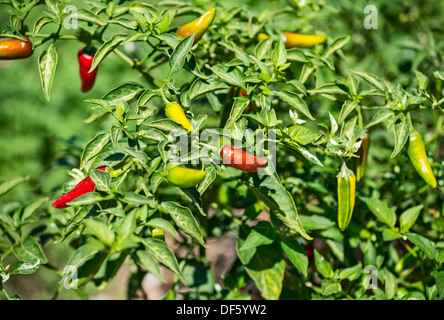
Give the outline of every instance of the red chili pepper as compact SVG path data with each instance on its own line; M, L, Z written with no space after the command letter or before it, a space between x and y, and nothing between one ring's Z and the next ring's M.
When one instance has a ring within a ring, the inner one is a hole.
M52 205L55 209L56 208L60 209L70 207L65 203L67 203L87 193L92 192L93 192L95 188L95 184L94 183L90 177L87 177L79 182L72 190L65 194L54 202ZM97 168L97 170L105 171L106 170L106 166L102 166Z
M93 71L89 72L94 58L95 50L91 52L86 52L85 48L78 50L79 71L81 80L81 91L84 92L91 90L94 84L97 72L99 70L97 66Z
M234 148L233 146L226 145L221 148L220 155L223 161L223 164L248 172L256 172L267 167L268 161L265 159L255 156L244 151L243 150Z

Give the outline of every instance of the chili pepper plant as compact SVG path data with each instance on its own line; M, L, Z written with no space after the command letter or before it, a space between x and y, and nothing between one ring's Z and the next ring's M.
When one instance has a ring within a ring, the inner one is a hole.
M48 114L63 113L58 125L69 127L74 118L80 121L79 128L95 128L94 135L85 129L67 133L81 140L64 139L65 148L41 158L42 169L9 179L0 178L0 297L4 299L33 298L16 285L48 273L57 279L47 284L48 298L57 299L72 291L74 298L94 298L98 292L110 290L115 279L125 277L124 299L154 298L143 282L148 276L165 283L160 299L379 299L442 299L444 295L444 240L443 83L444 79L442 21L433 15L444 10L442 3L429 1L406 8L375 1L373 22L380 26L367 28L369 12L364 2L314 1L123 1L1 0L0 5L0 80L11 82L26 100L26 91L39 85L5 78L9 69L39 76L40 98L34 100ZM48 173L69 172L50 188L41 188ZM14 192L25 185L32 185L25 197L13 199ZM89 113L83 119L68 117L79 109ZM1 86L2 100L8 98L8 88ZM57 92L58 83L66 83L62 93ZM72 64L75 72L67 73L64 67ZM130 79L122 80L122 74L130 74ZM56 258L58 248L65 254ZM56 125L48 116L48 126Z

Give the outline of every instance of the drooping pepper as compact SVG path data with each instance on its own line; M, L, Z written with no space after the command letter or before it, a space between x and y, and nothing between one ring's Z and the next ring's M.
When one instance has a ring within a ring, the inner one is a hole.
M265 168L268 166L268 161L263 158L255 156L240 149L237 149L230 145L226 145L221 148L220 152L220 156L223 164L248 172L256 172Z
M327 36L311 34L311 35L288 32L283 32L282 36L281 36L286 48L288 49L297 48L307 48L312 47L318 44L321 44L327 40ZM258 33L258 40L260 41L268 39L270 37L264 33Z
M34 47L32 41L26 36L23 37L28 41L24 41L19 39L6 39L0 41L0 60L9 60L22 59L30 57L33 53Z
M361 146L357 153L358 156L360 157L356 159L356 176L358 183L365 175L365 170L366 172L368 154L370 146L371 140L371 136L367 133L360 138L361 142Z
M352 170L348 169L344 162L337 177L338 204L338 226L343 232L347 227L350 222L353 213L355 202L356 177Z
M172 120L181 125L186 129L190 131L194 130L190 122L186 117L184 112L181 106L177 103L173 102L168 104L165 109L165 115Z
M181 167L177 166L170 169L167 174L167 179L169 183L175 186L182 188L190 188L195 186L201 183L206 176L206 172L202 170Z
M327 37L322 35L310 35L287 32L284 32L282 36L285 46L287 49L296 48L308 48L314 46L318 44L321 44L326 41Z
M213 21L216 13L216 8L212 7L205 12L197 19L188 23L177 29L176 33L183 38L185 38L190 35L194 32L195 34L194 40L194 44L200 40Z
M87 92L92 89L95 81L98 70L97 66L93 71L89 72L93 61L96 50L94 49L88 51L86 48L81 48L78 52L79 72L81 80L81 92Z
M95 184L94 183L90 177L87 177L79 182L72 190L65 194L55 201L52 205L55 208L61 209L69 207L67 203L87 193L92 192L93 192L95 188ZM96 169L102 171L106 171L106 166L101 166Z
M417 131L413 131L410 135L409 139L408 154L410 158L411 162L416 170L426 183L435 188L437 187L437 182L432 170L430 164L428 160L424 143L421 135Z

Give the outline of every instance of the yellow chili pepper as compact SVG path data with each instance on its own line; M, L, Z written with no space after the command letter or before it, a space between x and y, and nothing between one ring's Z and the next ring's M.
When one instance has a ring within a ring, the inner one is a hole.
M165 109L165 113L167 117L179 124L189 131L190 131L194 130L190 122L186 117L184 112L181 106L177 103L173 102L173 103L168 104Z
M314 46L318 44L321 44L326 41L327 37L328 36L318 35L308 35L288 32L284 32L282 36L285 46L287 49L296 48L308 48Z
M175 33L184 38L188 36L194 32L195 34L194 40L194 44L200 40L203 35L209 27L213 21L216 13L216 8L213 7L209 9L197 19L186 24L179 28Z
M343 232L347 227L350 222L352 216L355 203L356 177L352 170L348 169L344 161L338 176L337 174L338 194L338 226Z
M416 170L426 183L435 188L437 187L437 182L432 170L430 164L428 160L424 143L421 135L417 132L413 131L410 135L409 139L408 154L413 165Z

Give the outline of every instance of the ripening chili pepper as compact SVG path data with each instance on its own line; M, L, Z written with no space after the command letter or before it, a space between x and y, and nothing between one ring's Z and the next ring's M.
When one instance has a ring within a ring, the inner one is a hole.
M152 231L152 236L154 239L163 240L164 240L165 237L164 232L164 231L160 229L154 228Z
M202 170L188 168L180 167L172 167L168 172L166 177L169 183L175 186L182 188L190 188L195 186L202 182L206 175L206 172Z
M267 34L263 33L259 33L258 36L258 40L260 41L268 39L269 37Z
M78 52L79 72L81 80L81 92L87 92L92 89L95 81L98 70L97 66L93 71L89 72L94 58L95 53L95 49L90 50L92 51L87 51L86 48L81 48Z
M237 149L230 145L226 145L221 148L220 152L220 156L223 164L248 172L256 172L267 167L269 162L266 159L252 155L240 149Z
M195 32L194 40L194 44L200 40L213 21L216 13L216 8L212 7L205 12L197 19L188 23L177 29L176 33L183 38L185 38Z
M437 182L432 170L430 164L428 160L424 143L421 135L417 131L413 131L410 135L409 139L408 154L413 165L416 170L426 183L435 188L437 187Z
M165 109L165 115L172 120L181 125L186 129L190 131L194 130L190 122L186 117L184 112L181 106L177 103L173 102L173 103L168 104Z
M9 60L22 59L30 57L33 53L34 47L32 41L26 36L23 37L28 41L12 38L10 39L0 40L0 60Z
M368 154L370 146L371 140L371 136L367 133L360 138L361 142L361 146L357 153L358 156L360 157L356 159L356 176L358 183L365 175L365 170L366 172Z
M287 49L296 48L308 48L314 46L318 44L321 44L326 41L327 37L322 35L308 35L288 32L284 32L282 36L282 38Z
M350 222L352 216L355 203L356 177L352 170L348 169L344 162L338 175L337 174L338 206L338 226L343 232L347 227Z
M67 203L87 193L92 192L93 192L95 188L95 184L94 183L90 177L87 177L79 182L72 190L65 194L54 202L52 205L55 209L56 208L60 209L69 207ZM106 170L106 166L102 166L97 168L97 170L104 171Z

